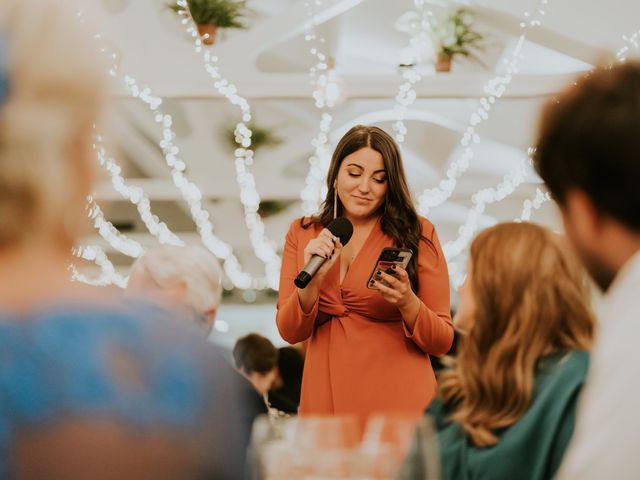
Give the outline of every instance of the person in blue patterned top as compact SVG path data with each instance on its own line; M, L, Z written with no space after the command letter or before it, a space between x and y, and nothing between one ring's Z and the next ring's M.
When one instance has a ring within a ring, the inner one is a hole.
M92 126L100 116L106 96L106 69L97 54L87 27L80 24L72 1L46 0L1 0L0 5L0 478L95 479L241 479L244 445L237 424L243 406L238 398L233 371L217 349L204 339L200 330L171 311L139 301L124 301L118 293L70 281L71 248L88 227L84 201L93 188L97 167L92 150Z

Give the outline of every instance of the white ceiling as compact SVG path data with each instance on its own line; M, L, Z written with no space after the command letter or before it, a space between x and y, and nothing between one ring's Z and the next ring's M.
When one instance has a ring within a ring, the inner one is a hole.
M182 158L186 161L188 177L201 188L217 235L232 245L244 268L256 274L263 273L263 264L253 256L236 184L233 151L225 144L222 132L240 120L239 110L218 94L176 15L164 8L165 0L90 0L99 16L105 41L119 57L119 72L133 77L164 99L163 110L172 115ZM531 30L523 48L519 71L501 99L493 106L489 120L477 126L481 140L468 171L462 176L452 197L429 214L444 242L455 239L470 209L472 195L482 188L495 186L519 163L534 140L537 115L542 104L578 72L625 45L621 35L631 34L640 28L640 3L635 0L542 0L536 3L545 10L541 26ZM321 113L313 104L308 69L315 63L303 34L308 12L304 0L264 0L248 2L254 11L247 30L223 32L213 49L221 72L249 102L257 125L271 128L284 141L278 146L257 151L252 169L262 199L291 201L289 208L265 220L267 236L280 247L290 221L300 214L300 198ZM524 12L535 8L532 0L489 0L469 6L488 41L482 60L488 67L462 60L454 63L452 74L426 74L414 87L419 97L406 114L407 135L402 150L413 193L436 186L460 149L460 140L488 80L494 77L516 45ZM402 50L408 45L409 37L393 28L397 17L414 7L410 0L325 0L318 34L326 39L324 51L336 58L336 70L344 82L348 99L334 110L330 142L334 144L347 128L356 123L376 123L389 131L396 118L394 99L402 82L397 67ZM184 239L197 242L198 235L158 147L161 132L144 103L127 97L121 83L114 82L113 120L110 141L129 183L143 186L152 201L153 211ZM155 239L146 233L134 207L118 197L108 181L97 189L96 198L114 223L132 227L125 233L147 245L154 245ZM539 181L532 171L526 183L503 201L488 207L481 220L482 227L520 215L524 199L533 198ZM534 220L559 229L555 208L549 202L534 214ZM85 242L103 245L120 270L125 271L129 261L95 235ZM436 13L441 11L442 0L430 4Z

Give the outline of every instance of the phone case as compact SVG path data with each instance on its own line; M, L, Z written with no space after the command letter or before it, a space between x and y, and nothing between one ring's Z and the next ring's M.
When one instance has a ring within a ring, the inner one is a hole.
M400 266L401 268L406 269L411 259L413 253L411 249L405 248L398 248L386 247L381 252L374 268L367 282L367 288L371 289L373 288L372 283L375 279L375 273L380 270L388 274L393 275L393 270L390 268L394 265Z

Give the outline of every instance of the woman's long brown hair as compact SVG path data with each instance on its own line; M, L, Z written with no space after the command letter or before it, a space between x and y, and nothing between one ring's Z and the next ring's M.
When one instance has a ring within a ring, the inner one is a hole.
M471 318L460 318L460 324L470 326L462 337L458 355L451 368L440 376L440 396L451 409L451 419L461 425L476 447L487 447L497 443L496 430L512 425L526 413L532 400L536 368L540 359L551 354L565 351L590 349L595 327L595 321L589 305L589 291L583 270L562 239L543 227L526 223L505 223L480 232L471 247L471 294L476 305Z
M413 290L417 292L419 287L418 272L418 248L420 240L425 241L433 250L435 255L439 254L436 249L427 238L422 236L422 226L412 200L407 182L399 149L392 137L379 127L358 125L351 128L340 140L333 154L327 177L327 195L322 205L321 212L316 216L307 221L303 218L300 223L305 228L314 223L320 223L325 227L333 220L335 184L340 166L345 157L363 148L368 147L382 154L388 185L385 201L381 207L381 230L393 239L396 247L409 248L413 251L413 256L407 270ZM337 215L342 215L343 207L338 198Z

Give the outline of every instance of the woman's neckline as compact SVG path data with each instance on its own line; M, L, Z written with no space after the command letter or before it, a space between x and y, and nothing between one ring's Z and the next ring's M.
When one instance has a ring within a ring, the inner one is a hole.
M353 256L347 266L343 277L342 270L342 262L339 262L339 272L338 279L340 288L343 288L349 274L354 264L359 258L364 246L370 241L372 236L376 230L380 220L382 216L378 216L372 224L365 227L359 226L356 228L369 228L369 232L366 236L364 241L357 252Z

